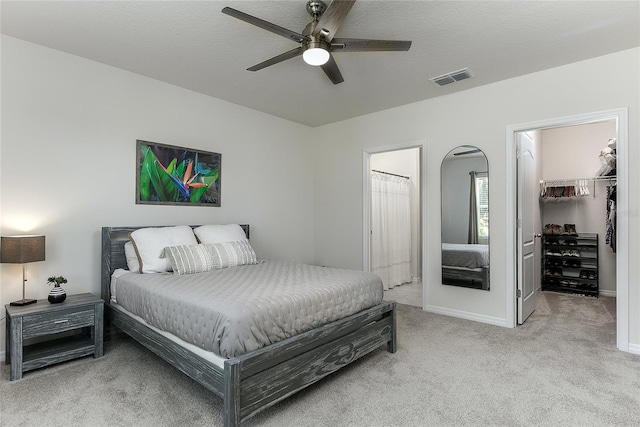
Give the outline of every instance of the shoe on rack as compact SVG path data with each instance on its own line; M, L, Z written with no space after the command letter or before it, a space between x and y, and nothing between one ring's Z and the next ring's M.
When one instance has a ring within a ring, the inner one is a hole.
M578 235L575 224L564 224L564 234L569 235Z

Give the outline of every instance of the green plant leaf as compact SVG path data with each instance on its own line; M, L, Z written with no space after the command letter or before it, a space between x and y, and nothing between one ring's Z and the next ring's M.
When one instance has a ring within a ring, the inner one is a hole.
M156 157L151 150L147 145L141 145L141 152L143 155L143 159L140 168L139 185L139 189L140 199L143 201L149 201L150 199L151 188L150 187L151 179L149 171L149 164L154 164Z
M219 175L218 169L210 171L211 172L205 176L203 176L201 181L208 185L207 187L197 188L191 189L191 193L190 200L191 203L199 203L202 197L208 192L212 191L211 189L215 183L218 179Z

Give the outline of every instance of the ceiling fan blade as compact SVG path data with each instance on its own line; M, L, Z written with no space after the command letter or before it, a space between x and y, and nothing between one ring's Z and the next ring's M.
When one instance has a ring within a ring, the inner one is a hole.
M315 38L323 35L325 40L329 42L332 40L336 32L351 9L356 0L333 0L321 16L317 25L312 34Z
M245 13L229 7L224 7L221 12L226 14L276 34L297 42L308 41L308 37L297 32L292 31L256 17L249 15Z
M380 40L361 39L347 38L334 38L331 43L330 50L338 52L357 52L380 51L407 51L411 48L412 41Z
M246 70L253 71L257 71L267 67L289 59L293 58L302 54L303 52L303 47L298 47L267 60L253 66Z
M344 79L332 55L330 55L329 61L323 65L321 67L324 72L334 85L341 83L345 80Z

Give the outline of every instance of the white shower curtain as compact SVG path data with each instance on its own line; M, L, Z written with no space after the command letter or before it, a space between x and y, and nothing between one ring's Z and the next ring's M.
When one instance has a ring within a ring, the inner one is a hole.
M385 290L412 281L411 272L411 233L410 210L410 194L409 179L373 171L371 177L372 189L371 218L372 224L371 247L371 270L382 278Z

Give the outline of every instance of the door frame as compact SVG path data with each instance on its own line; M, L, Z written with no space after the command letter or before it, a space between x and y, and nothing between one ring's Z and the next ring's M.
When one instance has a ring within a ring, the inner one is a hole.
M610 120L616 120L617 132L617 192L619 196L616 210L622 214L617 216L616 239L616 262L617 278L616 282L617 338L617 348L622 351L629 352L629 247L628 230L629 232L628 211L629 190L628 181L628 107L588 113L506 126L506 198L506 248L513 255L507 261L506 271L507 283L514 284L505 288L506 322L507 327L516 327L517 318L516 314L517 260L517 245L516 222L517 218L516 153L516 137L517 132L585 124Z
M420 217L421 238L420 277L423 290L422 310L427 306L427 286L425 270L427 255L426 234L425 229L427 222L427 211L426 206L427 194L426 177L427 173L426 162L426 158L427 140L419 140L417 141L403 143L395 145L372 148L363 150L363 220L363 228L362 232L363 238L363 271L370 272L371 270L371 197L371 155L375 154L419 148L420 172Z

